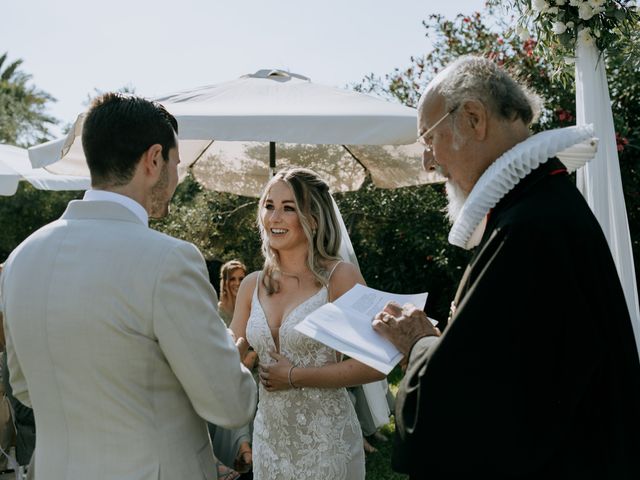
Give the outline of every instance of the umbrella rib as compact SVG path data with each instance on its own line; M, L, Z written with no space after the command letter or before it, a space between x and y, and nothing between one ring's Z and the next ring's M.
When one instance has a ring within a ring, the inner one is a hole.
M346 145L342 145L342 146L354 159L364 170L368 174L369 174L368 170L366 167L360 160Z
M192 169L195 165L202 157L204 154L212 144L213 144L214 140L211 140L205 148L203 149L202 150L198 156L192 163L189 167L189 169Z

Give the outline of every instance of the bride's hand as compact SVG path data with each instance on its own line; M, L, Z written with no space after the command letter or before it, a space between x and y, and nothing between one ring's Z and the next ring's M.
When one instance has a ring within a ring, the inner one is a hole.
M260 381L264 388L269 392L286 390L291 388L288 376L292 363L284 356L274 352L269 352L270 355L276 362L268 365L261 363L259 365L259 375Z
M258 356L256 352L250 348L249 349L249 350L242 360L242 362L249 370L253 371L255 367L258 360Z
M240 357L241 361L243 361L249 349L249 345L245 338L241 337L236 340L234 337L235 344L238 350Z

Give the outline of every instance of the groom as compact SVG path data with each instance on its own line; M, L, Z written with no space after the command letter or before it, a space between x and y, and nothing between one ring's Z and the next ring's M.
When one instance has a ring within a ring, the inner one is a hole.
M204 259L195 246L147 228L148 217L164 217L178 181L177 121L160 105L137 97L108 93L94 100L84 122L82 141L94 188L86 192L83 200L71 202L62 217L31 235L9 256L0 285L7 337L9 369L15 397L34 408L37 434L35 470L46 479L124 479L133 480L216 479L216 468L205 420L228 428L248 423L256 404L256 386L249 371L241 365L239 353L215 310L216 296L209 282Z

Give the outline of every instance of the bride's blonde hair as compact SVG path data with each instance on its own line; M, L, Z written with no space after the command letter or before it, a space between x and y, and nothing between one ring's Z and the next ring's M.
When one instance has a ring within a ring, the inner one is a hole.
M282 181L289 186L293 194L296 211L303 231L307 239L308 251L306 264L320 285L327 285L329 273L324 266L328 263L340 259L338 254L341 242L340 228L327 183L323 180L314 171L304 168L289 168L278 172L267 184L259 201L258 216L258 224L262 241L262 250L265 260L263 268L262 282L268 295L279 292L279 282L274 277L274 273L281 272L279 262L278 253L270 247L268 235L262 222L261 212L264 207L271 187L277 182Z

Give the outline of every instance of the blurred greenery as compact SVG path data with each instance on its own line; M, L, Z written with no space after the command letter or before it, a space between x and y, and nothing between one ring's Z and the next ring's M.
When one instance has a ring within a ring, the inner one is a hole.
M82 197L83 192L57 192L37 190L26 182L21 182L15 195L8 197L0 197L0 262L4 261L11 251L30 234L42 226L61 216L70 200Z

